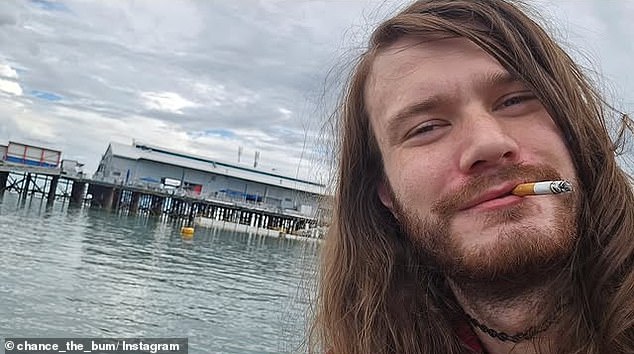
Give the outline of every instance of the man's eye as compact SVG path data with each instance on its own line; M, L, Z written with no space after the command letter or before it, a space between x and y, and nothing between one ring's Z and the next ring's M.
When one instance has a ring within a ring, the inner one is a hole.
M439 128L439 125L435 124L429 124L431 125L426 125L418 128L414 130L413 134L420 134L430 132L434 130L435 129Z
M406 139L409 139L420 136L426 136L430 135L435 131L442 128L447 126L449 124L444 122L439 121L437 122L431 122L425 123L413 129L406 135Z
M508 107L522 103L531 100L535 99L535 96L531 95L521 95L517 96L514 96L503 101L499 107L499 108L503 108Z

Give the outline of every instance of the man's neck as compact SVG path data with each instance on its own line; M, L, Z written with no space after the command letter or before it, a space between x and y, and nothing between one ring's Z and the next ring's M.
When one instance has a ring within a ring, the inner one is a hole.
M497 332L503 332L509 335L521 333L540 325L549 320L548 315L541 313L545 306L552 303L552 292L549 291L552 280L542 282L538 285L527 287L526 284L535 284L535 282L520 283L507 281L479 283L458 282L449 280L449 284L458 302L466 313L485 326ZM534 339L517 342L505 341L492 337L480 329L473 328L489 354L514 353L548 353L551 349L554 353L557 348L551 348L552 344L556 343L554 335L556 325L541 333ZM539 338L539 344L535 339Z

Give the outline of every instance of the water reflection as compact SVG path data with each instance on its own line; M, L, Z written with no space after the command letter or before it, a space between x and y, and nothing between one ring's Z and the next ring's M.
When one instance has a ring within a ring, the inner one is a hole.
M269 353L292 352L302 338L306 305L301 287L308 275L312 273L318 245L314 243L227 232L223 230L198 228L193 239L183 239L180 235L180 223L145 217L129 217L96 210L71 208L57 201L51 208L36 198L19 200L16 195L6 193L0 201L0 235L4 241L0 263L0 294L3 300L0 304L0 333L17 336L116 336L189 337L190 353Z

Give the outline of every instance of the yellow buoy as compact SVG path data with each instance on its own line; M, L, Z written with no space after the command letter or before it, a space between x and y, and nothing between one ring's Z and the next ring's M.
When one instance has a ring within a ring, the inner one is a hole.
M184 237L193 237L194 233L194 228L192 227L182 227L181 230L181 235Z

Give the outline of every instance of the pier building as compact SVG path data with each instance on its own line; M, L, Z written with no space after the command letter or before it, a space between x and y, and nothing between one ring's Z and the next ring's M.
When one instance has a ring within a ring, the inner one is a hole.
M247 207L252 206L280 213L313 217L325 192L325 185L319 183L240 165L181 152L150 144L135 142L129 145L111 142L108 146L92 179L107 182L117 185L130 186L206 200L224 201Z

